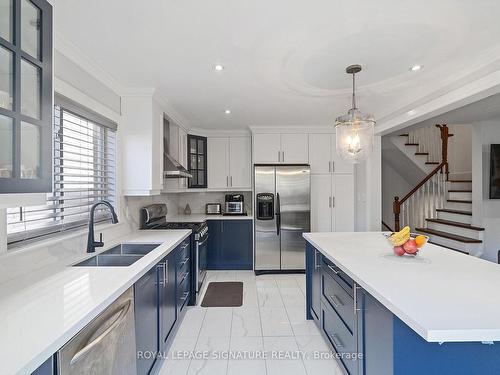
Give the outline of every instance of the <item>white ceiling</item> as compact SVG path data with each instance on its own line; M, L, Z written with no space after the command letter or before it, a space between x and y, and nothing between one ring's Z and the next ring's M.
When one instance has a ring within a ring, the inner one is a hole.
M239 1L231 0L194 1L190 0L85 0L56 0L56 32L85 54L124 87L157 87L191 126L212 129L245 128L249 126L316 126L332 124L335 117L347 111L350 103L350 77L344 73L348 64L361 63L364 69L359 76L359 107L366 112L372 112L378 119L386 117L467 76L500 57L500 2L496 0L358 0L266 0ZM410 72L409 67L417 63L425 66L420 72ZM225 67L224 72L215 72L212 66L221 62ZM233 112L228 116L223 113L228 107Z

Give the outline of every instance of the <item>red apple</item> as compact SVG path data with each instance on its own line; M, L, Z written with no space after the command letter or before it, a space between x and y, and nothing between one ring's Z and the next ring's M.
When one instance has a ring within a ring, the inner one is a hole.
M394 254L398 256L401 256L405 254L405 251L403 247L401 246L395 246L393 250L394 250Z
M410 239L403 245L404 251L409 254L414 254L418 252L418 248L416 243L415 240Z

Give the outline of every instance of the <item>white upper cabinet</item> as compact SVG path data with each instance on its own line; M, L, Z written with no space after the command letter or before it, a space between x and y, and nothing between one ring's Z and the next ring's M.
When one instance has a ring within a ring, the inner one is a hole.
M331 134L331 151L332 169L334 173L354 173L354 164L345 161L341 159L336 150L336 138L335 134Z
M309 163L308 150L308 134L281 134L281 144L282 158L281 162L288 163Z
M253 138L253 159L254 163L285 163L289 164L296 163L309 163L308 150L308 134L304 133L298 134L291 134L285 133L281 134L277 133L254 133Z
M354 168L353 164L343 161L338 155L336 151L336 139L335 134L309 134L309 162L311 166L311 174L338 173L354 173Z
M221 188L225 188L229 187L229 138L207 138L207 151L208 173L208 188L214 189Z
M122 146L123 178L123 195L137 195L141 196L161 194L163 187L163 112L160 104L155 101L151 95L122 96L122 113L123 121L120 129Z
M309 162L311 169L311 174L326 174L331 172L331 134L309 134Z
M212 189L233 190L237 189L244 190L251 190L251 141L250 137L209 137L207 141L208 181L208 188Z
M281 161L281 135L276 133L263 134L261 133L255 133L253 136L253 157L254 163L277 163Z
M229 139L229 146L230 174L229 172L230 180L230 188L240 188L251 189L251 184L252 180L251 173L251 137L233 137Z

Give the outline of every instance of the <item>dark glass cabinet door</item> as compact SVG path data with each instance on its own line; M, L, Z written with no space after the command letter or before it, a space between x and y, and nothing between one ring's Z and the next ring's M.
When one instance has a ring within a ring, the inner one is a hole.
M46 0L4 0L0 17L0 189L0 193L19 193L50 192L52 183L52 136L52 7Z
M187 141L188 143L188 168L193 177L188 180L188 188L207 188L207 137L188 135Z

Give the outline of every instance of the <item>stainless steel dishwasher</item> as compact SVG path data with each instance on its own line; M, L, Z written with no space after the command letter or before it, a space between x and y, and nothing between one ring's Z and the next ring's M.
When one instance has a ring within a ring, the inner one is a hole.
M136 355L134 313L134 301L133 288L129 288L126 292L95 318L58 351L58 371L60 375L100 374L132 375L136 374Z

